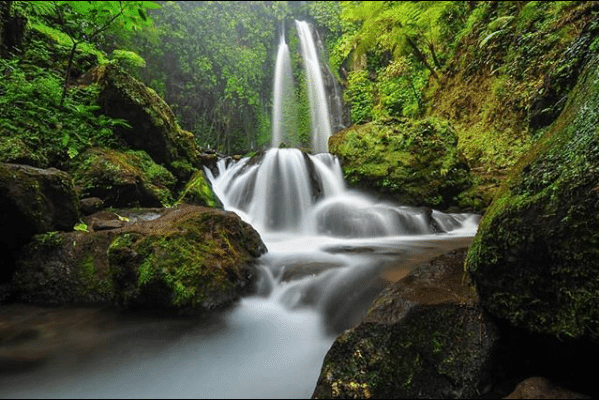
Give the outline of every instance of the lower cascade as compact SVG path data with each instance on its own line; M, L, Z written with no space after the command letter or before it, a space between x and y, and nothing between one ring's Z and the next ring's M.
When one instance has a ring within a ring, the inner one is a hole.
M236 213L260 233L269 250L262 258L259 294L282 303L289 310L308 307L317 310L322 316L326 334L336 334L355 323L365 311L376 294L385 284L385 275L425 253L431 257L452 246L459 246L475 235L479 216L472 214L449 214L426 208L408 207L379 202L357 191L346 188L338 159L326 152L311 156L296 149L270 149L260 158L245 158L235 163L228 163L224 159L218 162L218 173L214 174L206 168L206 173L225 208Z

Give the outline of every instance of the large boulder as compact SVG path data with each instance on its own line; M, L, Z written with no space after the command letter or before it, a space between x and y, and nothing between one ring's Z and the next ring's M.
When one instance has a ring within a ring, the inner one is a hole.
M164 209L155 219L141 218L123 227L93 232L54 233L37 236L20 254L12 284L15 298L20 301L38 304L108 304L126 308L166 309L183 311L211 309L229 304L251 288L256 275L254 260L267 250L256 231L233 213L194 206L182 206L174 209Z
M466 284L463 263L466 251L462 250L442 256L414 270L406 277L384 290L374 302L364 321L354 328L348 330L338 337L326 355L313 398L469 398L477 396L493 381L494 375L492 368L497 358L499 333L498 328L477 305L474 288Z
M186 160L193 163L199 154L193 134L183 130L179 127L172 111L166 102L151 89L119 67L114 64L106 64L95 68L84 77L83 82L96 82L101 86L101 91L98 101L104 114L113 118L121 118L126 120L131 127L122 126L115 128L115 133L132 148L144 150L158 163L168 165L176 161Z
M599 60L596 56L585 68L562 113L528 155L519 161L483 218L468 254L466 266L475 283L483 307L493 315L531 333L545 334L562 341L577 339L599 344L599 196Z
M332 136L329 140L329 151L339 157L348 183L359 188L393 200L401 204L415 206L427 206L443 210L451 206L459 206L464 209L483 206L464 194L472 184L472 176L464 158L458 150L458 140L456 132L447 121L436 118L418 120L392 118L351 127Z
M75 160L75 166L72 171L75 184L82 198L95 197L102 199L105 207L130 207L134 206L149 207L157 207L171 205L173 201L171 190L174 186L176 181L173 175L164 167L155 163L144 151L122 151L100 148L92 148L81 154Z
M78 201L71 177L65 172L53 168L47 169L41 169L24 165L0 163L0 250L3 268L0 272L0 283L9 278L12 272L10 253L30 240L33 235L49 231L70 231L79 219Z

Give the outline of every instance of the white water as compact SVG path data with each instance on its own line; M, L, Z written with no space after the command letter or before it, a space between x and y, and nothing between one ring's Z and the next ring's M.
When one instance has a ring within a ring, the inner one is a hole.
M294 92L294 86L289 49L286 43L283 35L281 35L277 56L275 69L274 88L274 98L272 122L272 132L271 147L277 147L282 143L289 145L299 145L293 139L291 134L295 128L294 123L297 111L295 107Z
M328 140L331 135L331 124L329 115L327 96L323 81L318 54L313 36L308 23L304 21L299 21L295 20L301 45L303 61L305 67L307 87L310 102L312 133L312 150L316 153L328 152Z

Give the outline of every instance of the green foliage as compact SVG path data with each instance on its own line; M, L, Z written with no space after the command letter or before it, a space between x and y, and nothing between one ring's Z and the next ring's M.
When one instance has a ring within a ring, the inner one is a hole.
M372 88L372 83L369 79L368 72L363 70L349 72L348 83L348 89L345 93L345 101L350 105L351 109L352 122L356 124L366 122L370 120L374 103L374 98Z
M139 68L146 68L146 63L144 59L136 53L131 51L126 50L114 49L111 58L121 67L137 76L139 73Z
M98 88L94 86L73 89L71 96L67 97L64 106L60 106L62 87L62 78L56 73L14 58L12 59L0 59L0 67L5 73L0 82L0 148L14 149L8 152L2 152L2 161L25 161L39 167L59 166L91 146L111 146L116 144L112 131L113 127L125 124L123 120L115 120L102 115L95 115L99 107L95 104Z

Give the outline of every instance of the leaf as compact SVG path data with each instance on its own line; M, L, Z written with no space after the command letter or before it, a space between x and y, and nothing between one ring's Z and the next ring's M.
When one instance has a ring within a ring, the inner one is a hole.
M76 224L73 229L76 231L89 232L88 227L88 225L81 221L79 222L81 223Z

